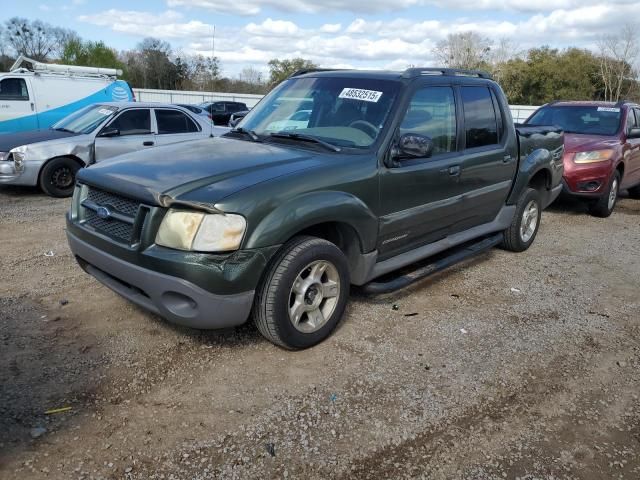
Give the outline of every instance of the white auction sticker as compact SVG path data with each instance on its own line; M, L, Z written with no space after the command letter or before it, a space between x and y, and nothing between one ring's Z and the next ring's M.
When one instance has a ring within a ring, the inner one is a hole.
M358 100L369 102L377 103L382 96L383 92L375 91L353 88L344 88L338 97L340 98Z
M598 107L597 110L599 112L611 112L618 113L620 112L620 108L606 107Z
M103 115L109 115L113 113L113 110L105 109L101 109L97 112Z

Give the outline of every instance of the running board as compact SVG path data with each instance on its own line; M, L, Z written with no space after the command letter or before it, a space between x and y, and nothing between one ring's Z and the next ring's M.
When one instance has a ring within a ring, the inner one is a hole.
M503 233L497 233L476 242L460 248L453 248L450 254L442 258L419 268L408 273L400 275L386 282L369 282L361 288L363 292L369 294L378 294L389 293L406 287L426 277L486 251L496 246L502 242L503 238Z

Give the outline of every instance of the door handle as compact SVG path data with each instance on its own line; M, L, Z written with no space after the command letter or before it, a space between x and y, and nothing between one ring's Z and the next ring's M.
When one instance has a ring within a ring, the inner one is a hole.
M35 109L35 104L32 102L30 103L31 111L34 111Z
M504 154L503 161L505 163L507 163L511 161L512 160L512 156L509 154L505 155Z
M152 141L144 141L143 144L143 146L153 146L154 144L154 142Z
M459 176L461 171L461 169L459 165L457 165L449 167L448 172L450 176Z

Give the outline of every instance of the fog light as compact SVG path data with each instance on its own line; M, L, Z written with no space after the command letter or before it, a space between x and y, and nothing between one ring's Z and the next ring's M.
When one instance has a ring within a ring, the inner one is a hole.
M588 181L590 182L586 182L580 183L578 184L578 188L580 191L591 192L597 191L600 187L601 183L597 181Z

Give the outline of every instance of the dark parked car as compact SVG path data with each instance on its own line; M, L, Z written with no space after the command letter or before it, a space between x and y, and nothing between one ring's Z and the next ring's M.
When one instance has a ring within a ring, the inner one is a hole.
M221 125L228 126L230 118L232 114L241 111L246 111L248 108L245 103L229 101L217 101L215 102L206 102L199 105L199 107L205 109L209 114L215 125Z
M274 89L253 110L242 126L221 137L123 156L116 161L81 171L67 222L67 235L71 250L84 270L129 300L176 323L197 328L222 328L243 324L251 314L263 336L286 348L307 348L325 339L341 320L352 283L372 292L405 285L410 276L386 281L382 276L448 250L447 256L431 265L441 268L467 254L499 244L510 251L525 251L535 239L543 210L561 191L563 132L552 127L515 129L503 91L486 73L416 68L401 72L319 71L297 74ZM295 112L311 109L306 126L284 131Z
M627 102L612 103L608 102L556 102L540 107L527 121L528 125L543 124L559 125L565 132L564 174L563 181L565 193L581 198L588 202L590 212L597 217L608 217L613 212L620 189L628 189L630 197L640 199L640 106Z
M230 118L228 126L233 128L234 127L248 114L250 110L241 110L243 111L236 112L231 115Z

